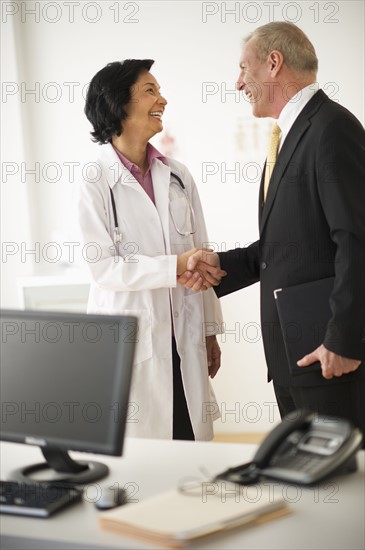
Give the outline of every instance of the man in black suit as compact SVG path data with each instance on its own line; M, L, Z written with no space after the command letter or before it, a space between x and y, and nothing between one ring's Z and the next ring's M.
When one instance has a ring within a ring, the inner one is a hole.
M274 22L257 29L245 41L240 62L240 72L237 86L250 100L254 116L276 118L281 132L277 159L268 185L267 196L264 192L264 172L259 195L259 240L246 248L240 248L220 253L196 251L187 264L189 271L178 281L195 290L204 289L221 268L228 273L215 288L220 297L260 281L262 334L268 370L268 380L272 379L281 416L300 408L348 418L365 433L365 352L365 132L358 120L346 109L330 99L315 86L318 62L313 45L299 28L288 22ZM323 342L317 349L311 350L298 364L303 368L320 360L321 370L294 376L290 373L273 293L275 289L325 278L336 276L330 302L332 314ZM265 172L273 166L265 166Z

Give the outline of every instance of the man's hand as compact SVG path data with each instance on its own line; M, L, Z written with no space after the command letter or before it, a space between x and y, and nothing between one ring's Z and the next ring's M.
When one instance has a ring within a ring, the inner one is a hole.
M209 376L213 379L218 371L221 365L221 351L215 335L211 336L207 336L206 339L208 366Z
M361 365L361 361L343 357L335 353L330 351L322 344L315 350L311 353L305 356L297 362L298 366L303 367L308 366L317 361L321 362L322 376L327 379L331 379L334 377L339 377L354 371Z
M195 290L193 291L205 290L213 286L217 286L223 277L228 274L220 268L220 262L218 254L208 249L197 249L188 252L193 252L190 256L187 262L187 270L178 279L178 284L182 284L187 288Z

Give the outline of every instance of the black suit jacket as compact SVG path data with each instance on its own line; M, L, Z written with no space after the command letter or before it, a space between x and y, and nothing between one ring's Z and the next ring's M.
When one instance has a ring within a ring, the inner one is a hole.
M358 120L346 109L328 98L323 91L318 91L302 110L289 132L280 151L271 179L265 205L263 205L263 177L261 184L259 199L259 216L260 238L250 246L220 253L221 266L228 274L216 290L218 296L223 296L260 280L261 290L261 325L269 378L282 385L312 385L328 383L319 373L308 373L302 376L292 377L289 372L273 291L276 289L336 275L330 303L332 314L323 344L329 349L343 356L358 359L365 359L365 132ZM357 376L364 368L363 364L355 373L338 378L334 378L332 382L343 382Z

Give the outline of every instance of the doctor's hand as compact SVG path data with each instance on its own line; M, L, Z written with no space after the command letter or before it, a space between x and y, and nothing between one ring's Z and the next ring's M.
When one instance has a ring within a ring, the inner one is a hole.
M318 360L321 363L322 375L325 379L331 379L334 377L339 377L354 371L361 365L361 361L343 357L335 353L330 351L322 344L315 350L311 353L305 356L297 362L298 366L305 368Z
M179 256L178 257L178 267L177 271L178 277L177 282L194 291L205 290L213 286L217 286L220 282L222 277L226 275L226 272L220 269L220 264L218 255L213 253L211 249L198 249L194 248ZM185 269L181 266L185 265Z
M179 277L184 273L187 271L187 264L190 257L191 256L199 250L196 248L194 248L177 256L177 276Z
M221 351L215 335L211 336L207 336L206 339L207 356L208 362L208 369L210 378L214 378L219 369L221 365Z

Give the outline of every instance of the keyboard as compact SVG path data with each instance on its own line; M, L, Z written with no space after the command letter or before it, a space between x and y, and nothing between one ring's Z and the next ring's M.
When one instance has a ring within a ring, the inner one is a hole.
M22 515L46 518L62 508L81 500L82 496L82 490L73 486L58 485L41 482L30 482L0 481L0 513L16 515Z

